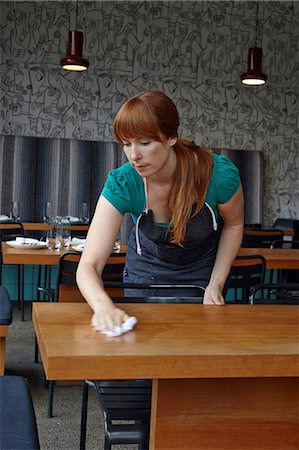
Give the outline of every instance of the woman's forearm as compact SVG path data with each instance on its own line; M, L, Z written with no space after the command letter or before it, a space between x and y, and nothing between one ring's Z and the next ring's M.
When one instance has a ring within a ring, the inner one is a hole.
M223 289L232 264L237 254L241 244L243 235L243 224L237 224L239 225L228 226L224 226L222 231L217 253L213 269L210 280L210 284L214 284L219 286Z
M102 279L95 267L90 264L80 263L78 267L76 277L77 283L81 293L93 310L95 312L96 312L112 305L112 301L106 292L104 288Z

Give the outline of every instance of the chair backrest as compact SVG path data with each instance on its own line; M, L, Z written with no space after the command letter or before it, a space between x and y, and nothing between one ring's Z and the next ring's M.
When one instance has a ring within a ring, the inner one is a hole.
M251 289L250 296L250 304L276 304L295 305L299 305L299 283L262 283L255 286Z
M244 225L244 229L260 229L262 228L262 224L260 223L245 223Z
M266 229L261 228L259 229L244 229L243 235L243 239L241 247L262 248L269 248L272 242L276 240L283 240L283 230L273 229Z
M10 325L12 322L12 305L11 300L9 294L7 290L4 286L0 286L0 326L3 325ZM0 331L0 335L1 337L1 333Z
M103 270L102 277L104 284L111 282L118 283L122 283L123 277L123 273L125 266L126 253L120 252L118 253L112 253L109 258ZM107 285L106 289L107 293L112 297L116 296L119 297L124 297L124 291L120 284L116 286L111 285L109 288Z
M57 276L55 296L55 301L66 302L85 302L85 300L78 288L76 281L76 272L81 255L81 253L73 251L67 251L60 256Z
M270 248L278 248L295 249L299 249L299 241L297 240L289 240L289 241L278 239L280 240L274 240L271 244Z
M16 237L25 235L24 234L24 229L22 223L18 222L12 222L8 223L1 223L0 226L0 242L5 241L14 240Z
M254 286L265 281L266 261L264 257L260 255L252 255L250 256L237 256L232 265L224 290L224 296L228 299L229 297L228 288L233 295L232 302L249 303L250 289Z
M151 406L151 380L140 380L102 381L95 383L88 381L86 382L92 384L96 390L107 421L116 420L124 420L124 413L125 415L125 420L136 420L136 414L138 410L140 415L139 419L144 421L144 414L148 419Z
M113 299L114 302L133 303L202 303L205 289L199 285L191 284L177 284L139 283L117 282L106 282L103 283L106 290ZM113 296L110 292L114 292Z
M71 238L77 237L83 239L81 238L86 238L89 226L87 225L76 225L72 224L70 227L70 230Z
M9 223L0 223L0 264L1 266L3 262L2 257L2 253L1 242L6 242L11 240L15 240L15 238L20 236L24 236L24 230L23 225L19 222L11 222ZM0 279L2 282L2 270L0 265Z
M81 255L81 252L71 251L67 251L60 256L57 277L55 299L56 301L71 302L84 302L85 300L78 288L76 281L76 272ZM107 262L103 271L103 280L121 282L122 280L122 276L125 263L125 253L112 253ZM122 296L122 290L112 291L108 291L109 295L116 294L121 294L118 296Z

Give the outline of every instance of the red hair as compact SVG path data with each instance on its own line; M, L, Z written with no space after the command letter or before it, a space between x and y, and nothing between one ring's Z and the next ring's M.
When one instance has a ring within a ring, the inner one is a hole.
M210 151L196 145L192 139L178 139L174 147L177 158L177 164L173 179L173 185L169 197L169 208L172 215L169 231L171 235L171 242L179 245L183 244L187 223L191 216L192 206L196 201L197 207L194 215L199 213L204 203L213 165L213 159ZM170 138L178 137L179 116L176 106L170 98L160 91L148 91L139 93L127 100L120 108L115 118L113 128L116 139L121 145L125 140L146 138L162 142Z

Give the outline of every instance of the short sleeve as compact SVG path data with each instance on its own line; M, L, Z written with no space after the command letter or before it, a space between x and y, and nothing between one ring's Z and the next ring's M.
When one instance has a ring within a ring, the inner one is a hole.
M212 196L217 204L223 204L229 201L237 191L239 187L240 183L240 176L238 168L232 162L226 155L218 155L214 154L214 165L208 190L208 194Z
M109 172L101 194L104 197L123 215L128 212L134 216L138 216L144 208L145 200L143 185L142 179L131 166L128 162L122 166Z

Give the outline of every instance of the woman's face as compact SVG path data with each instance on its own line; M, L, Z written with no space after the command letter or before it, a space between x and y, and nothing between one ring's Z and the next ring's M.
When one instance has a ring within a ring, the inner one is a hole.
M141 177L147 177L155 175L163 169L167 169L168 165L170 165L170 161L174 155L173 145L177 142L177 138L169 138L162 142L149 139L135 139L125 140L123 143L123 149L129 161Z

